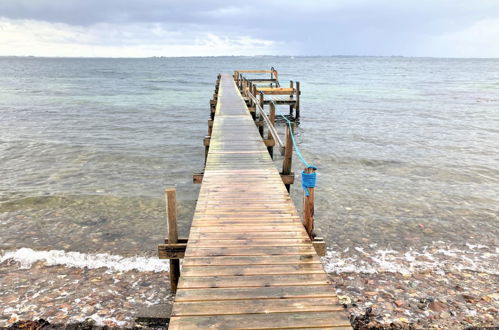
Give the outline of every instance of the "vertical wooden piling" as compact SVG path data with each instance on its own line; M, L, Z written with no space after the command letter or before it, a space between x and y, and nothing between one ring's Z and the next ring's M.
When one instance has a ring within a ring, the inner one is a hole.
M259 131L261 136L264 137L264 123L263 114L261 113L259 113ZM264 96L263 92L260 91L259 94L259 104L262 111L263 113L264 107Z
M311 239L313 239L314 233L314 192L315 188L307 188L308 192L308 196L304 195L303 203L304 221L304 226ZM315 169L310 167L303 170L305 173L310 174L315 172Z
M293 110L294 106L295 105L291 104L289 106L290 114L289 112L290 118L293 118ZM290 80L290 88L292 89L294 88L294 84L292 80ZM292 93L290 97L291 99L293 98L293 94Z
M176 217L176 188L166 188L165 191L165 197L167 205L167 211L168 233L168 243L173 244L179 243L178 242L177 224ZM170 270L169 272L171 291L176 294L178 282L180 275L180 268L179 259L170 259Z
M251 105L251 109L250 109L253 120L257 119L256 118L256 104L253 100L252 95L255 99L256 97L256 85L251 82L249 82L249 95L251 99L250 103Z
M291 134L293 134L292 130L290 129L289 125L286 125L284 156L283 162L282 173L283 175L287 175L291 174L292 166L292 158L293 146ZM290 184L285 184L286 188L289 193L290 190Z
M270 124L274 127L275 127L276 113L275 105L274 103L270 103L269 106L269 114ZM269 146L267 149L272 159L273 159L273 146ZM269 128L268 135L268 139L274 139Z
M208 121L208 136L211 136L212 133L213 121L214 120L210 119Z
M206 164L206 163L209 151L209 147L211 138L211 136L205 136L204 141L203 139L203 143L205 147L205 166Z
M296 83L296 97L295 114L295 120L299 120L300 116L300 93L301 95L300 87L300 83L298 80Z

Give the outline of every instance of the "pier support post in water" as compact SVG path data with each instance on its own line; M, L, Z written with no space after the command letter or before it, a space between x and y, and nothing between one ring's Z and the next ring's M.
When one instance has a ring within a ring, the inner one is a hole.
M208 156L210 143L211 137L210 135L205 136L203 143L205 147L205 165L206 167L207 158Z
M275 105L274 103L270 103L269 106L269 114L270 124L274 127L275 127L276 113ZM267 149L272 159L273 159L273 146L269 146ZM273 138L272 134L269 127L268 135L268 139L273 139Z
M298 121L299 121L300 115L300 93L301 95L300 87L300 83L298 80L296 83L296 96L295 113L295 120Z
M264 122L263 115L261 112L259 115L259 122L260 120L259 127L259 132L263 139L264 135ZM259 105L262 112L264 111L264 96L263 92L260 91L259 94Z
M314 233L314 189L316 188L312 187L307 188L308 192L308 197L305 193L303 202L304 222L304 226L311 239L313 239ZM309 167L304 170L305 173L310 174L314 173L316 169Z
M283 165L281 174L283 175L287 175L291 174L292 164L292 158L293 146L291 134L293 134L292 130L291 130L289 125L286 125L285 141L284 154ZM289 193L290 190L290 184L285 184L286 188Z
M177 224L176 217L176 188L165 188L165 196L167 204L167 211L168 233L168 242L171 244L177 244L178 242ZM180 275L180 268L179 259L170 259L170 270L169 272L171 291L176 294L178 282Z

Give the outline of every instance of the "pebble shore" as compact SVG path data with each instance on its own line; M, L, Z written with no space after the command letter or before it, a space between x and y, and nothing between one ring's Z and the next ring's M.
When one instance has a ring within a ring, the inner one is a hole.
M66 324L83 322L88 319L94 320L96 325L112 327L134 327L135 312L142 307L170 301L171 297L169 290L167 272L146 272L142 271L110 272L103 268L95 269L67 267L61 265L51 266L45 266L43 262L37 262L29 269L21 269L19 263L6 261L0 264L0 327L5 327L21 320L34 320L43 319L53 324Z
M392 273L362 274L357 273L329 274L336 288L339 300L350 314L352 324L358 329L464 329L472 327L499 327L499 276L468 271L452 272L441 274L431 271L425 271L407 275Z
M68 267L62 265L48 266L41 261L35 263L28 269L22 269L18 262L6 261L0 264L0 326L26 329L39 327L49 328L70 326L75 329L99 328L134 328L142 326L134 322L137 310L145 306L171 302L172 298L168 287L167 272L150 272L138 271L112 272L103 268L95 269ZM439 273L429 270L405 275L387 272L370 274L358 273L329 274L341 302L350 316L355 329L463 329L475 327L499 327L499 276L480 272L466 271ZM42 323L22 323L18 322L43 319Z

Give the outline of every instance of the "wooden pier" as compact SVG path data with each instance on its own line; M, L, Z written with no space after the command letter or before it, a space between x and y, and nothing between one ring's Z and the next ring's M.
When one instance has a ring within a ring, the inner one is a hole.
M209 123L209 136L205 137L206 157L204 172L194 176L194 182L202 183L188 239L179 239L171 225L168 241L159 247L160 257L174 259L183 258L183 262L170 321L169 329L351 329L349 321L337 299L335 291L323 269L313 243L313 234L306 230L285 185L291 183L290 177L291 159L288 165L288 173L280 173L274 165L269 149L277 143L270 126L266 135L260 128L264 115L272 124L275 119L275 104L269 102L269 114L258 114L258 108L262 113L265 106L263 98L260 104L255 104L255 94L247 95L251 82L242 78L239 70L235 75L225 74L218 77L213 103L214 111ZM169 217L174 217L174 197L169 189L168 203ZM277 72L274 80L265 82L274 85L268 89L278 88ZM291 144L282 142L289 155ZM175 273L179 265L173 265Z

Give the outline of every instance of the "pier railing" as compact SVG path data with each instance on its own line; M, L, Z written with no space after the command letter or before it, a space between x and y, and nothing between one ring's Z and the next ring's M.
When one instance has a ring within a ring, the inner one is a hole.
M274 103L280 105L289 105L289 119L296 121L298 121L300 117L300 97L301 93L299 81L290 81L289 88L281 87L278 78L277 80L278 75L276 70L273 68L270 70L238 70L234 72L234 78L238 87L246 98L251 96L258 97L262 92L263 94L264 104ZM260 79L248 78L242 73L271 73L273 78L270 84L268 79ZM272 72L276 72L273 75Z

